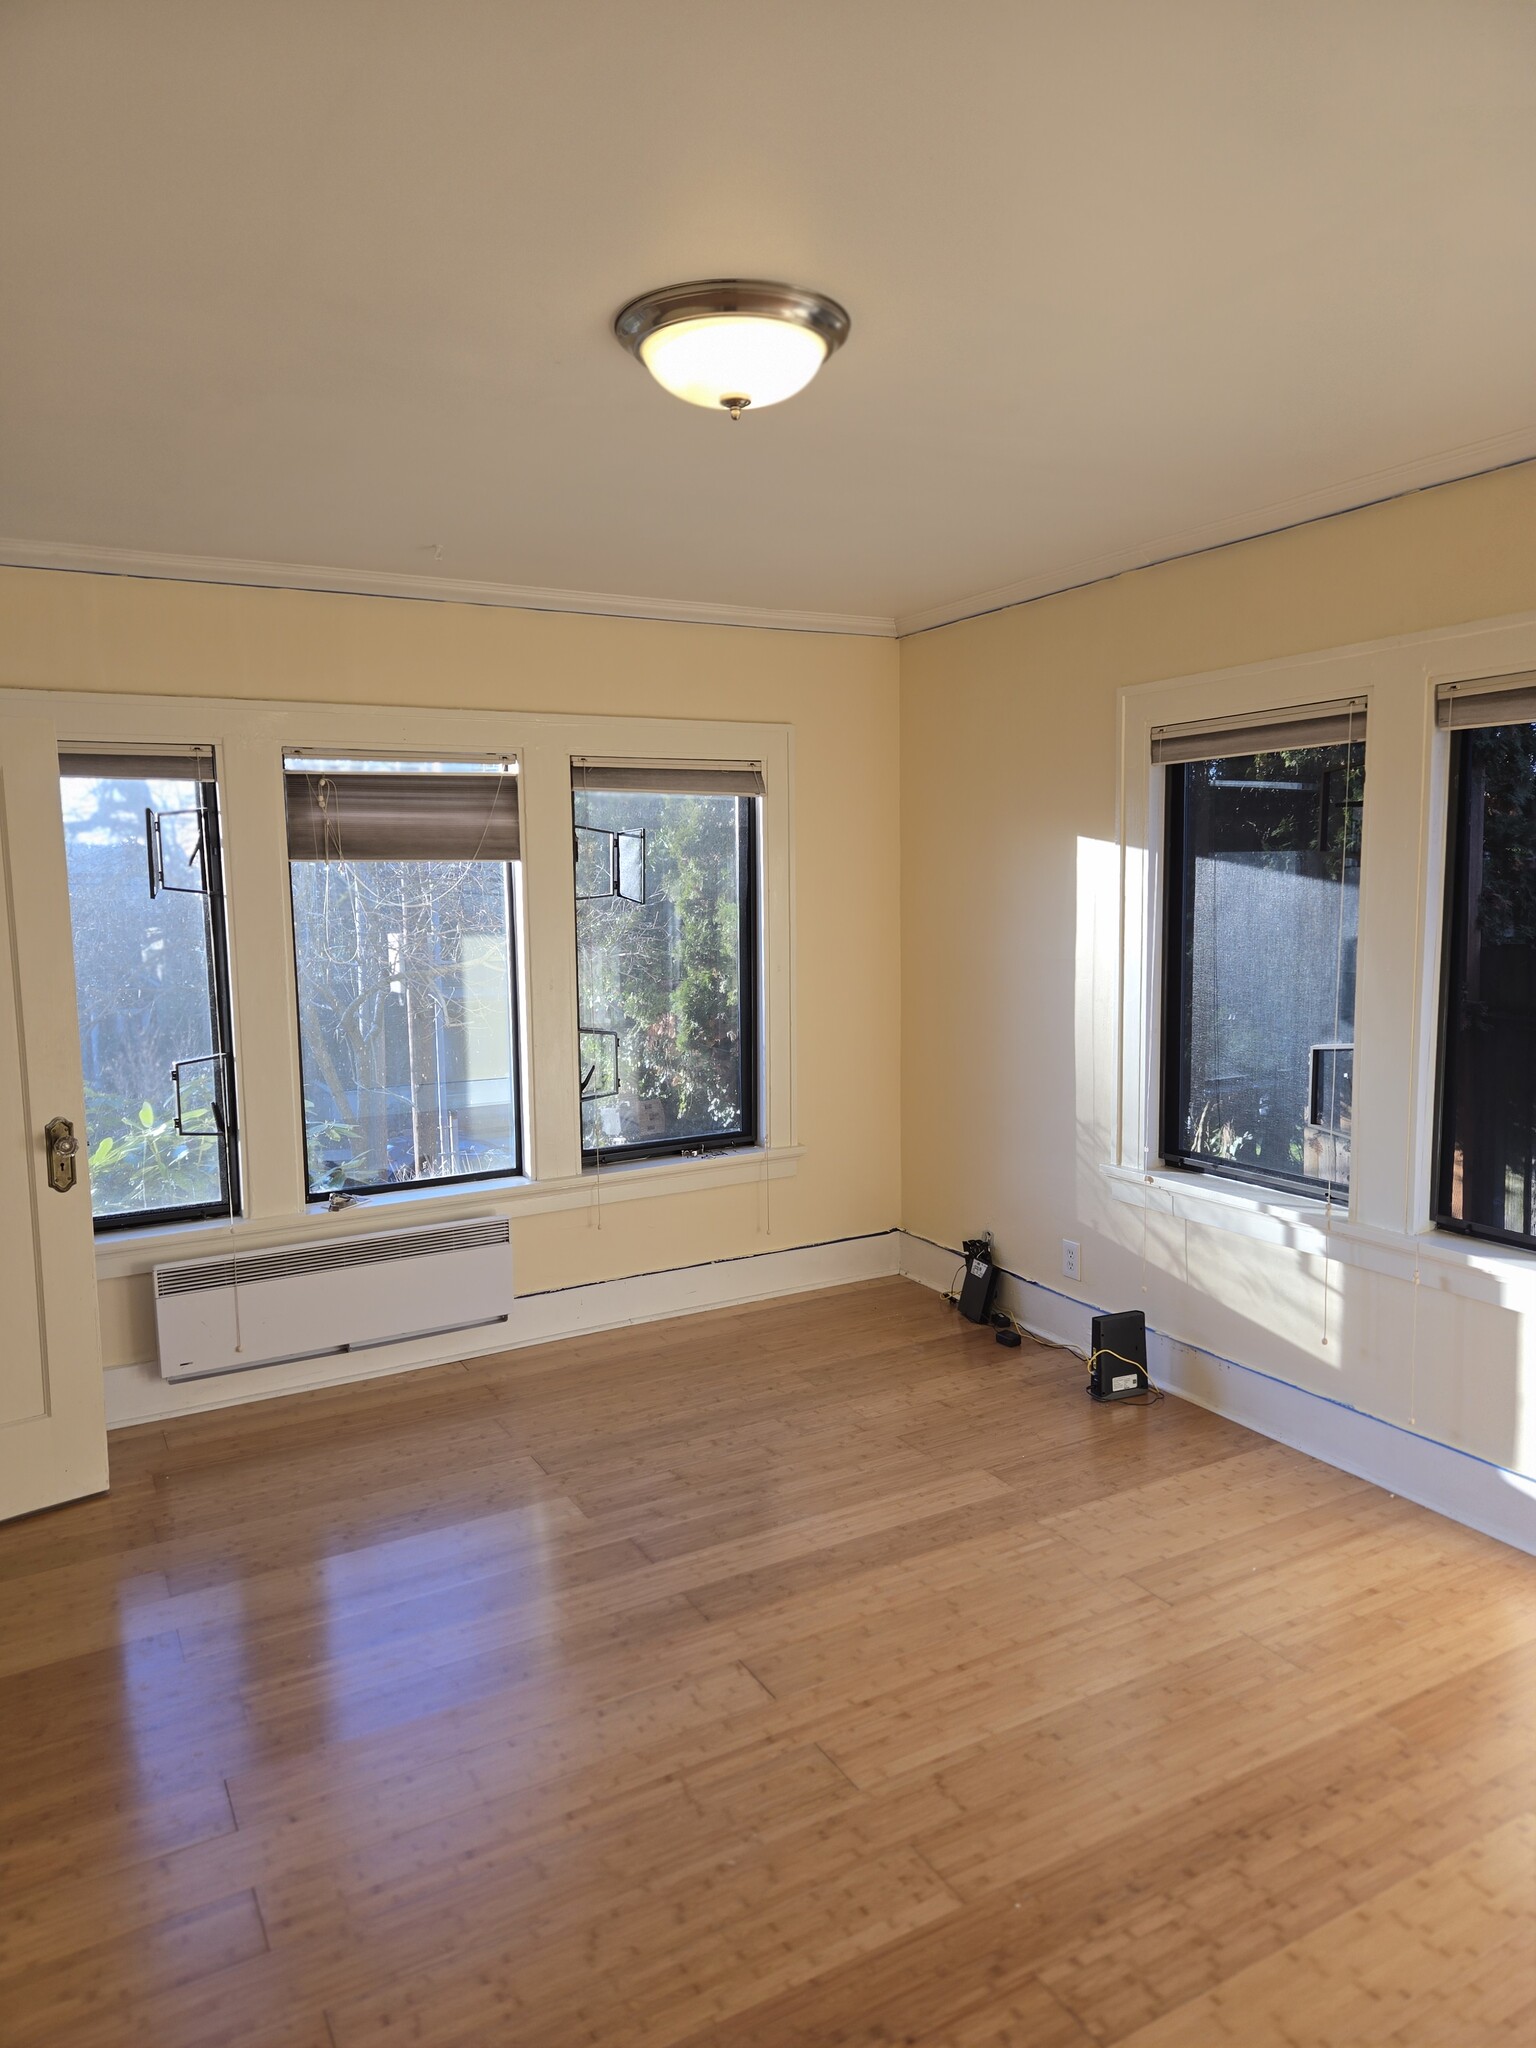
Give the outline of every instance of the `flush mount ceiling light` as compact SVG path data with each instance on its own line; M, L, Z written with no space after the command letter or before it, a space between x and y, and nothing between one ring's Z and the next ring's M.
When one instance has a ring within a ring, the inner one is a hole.
M717 278L669 286L642 295L624 306L614 320L614 333L666 390L687 402L712 409L723 408L737 421L745 409L776 404L802 390L847 336L850 324L845 308L824 295L773 282Z

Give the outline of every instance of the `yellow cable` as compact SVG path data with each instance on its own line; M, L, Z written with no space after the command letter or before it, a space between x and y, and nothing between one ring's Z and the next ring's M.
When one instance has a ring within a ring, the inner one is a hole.
M1150 1374L1145 1364L1140 1361L1129 1358L1108 1347L1100 1347L1090 1354L1086 1363L1086 1371L1091 1377L1095 1363L1099 1358L1107 1356L1130 1367L1140 1375L1145 1390L1161 1396L1161 1392L1150 1379Z
M1084 1369L1090 1376L1098 1359L1107 1356L1130 1367L1140 1375L1144 1390L1162 1397L1161 1390L1151 1381L1148 1369L1144 1363L1121 1354L1108 1347L1101 1346L1087 1357ZM1006 1310L992 1312L1005 1316L1009 1324L1021 1338L1030 1337L1030 1341L1036 1341L1013 1314ZM956 1298L952 1295L945 1298L952 1302Z
M1101 1346L1088 1357L1086 1369L1091 1372L1094 1365L1100 1357L1108 1356L1134 1368L1150 1381L1146 1366L1139 1361L1125 1356L1110 1348Z

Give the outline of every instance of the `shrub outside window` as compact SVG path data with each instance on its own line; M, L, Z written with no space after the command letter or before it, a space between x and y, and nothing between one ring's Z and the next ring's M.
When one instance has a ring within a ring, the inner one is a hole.
M583 1155L590 1161L607 1155L646 1156L753 1144L758 1135L757 877L758 771L705 771L584 768L577 764L573 794Z

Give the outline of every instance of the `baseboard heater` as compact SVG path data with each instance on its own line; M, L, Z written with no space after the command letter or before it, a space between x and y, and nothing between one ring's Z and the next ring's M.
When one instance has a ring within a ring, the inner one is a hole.
M161 1375L170 1381L194 1379L475 1329L507 1321L514 1301L508 1219L489 1217L316 1241L155 1267L153 1275Z

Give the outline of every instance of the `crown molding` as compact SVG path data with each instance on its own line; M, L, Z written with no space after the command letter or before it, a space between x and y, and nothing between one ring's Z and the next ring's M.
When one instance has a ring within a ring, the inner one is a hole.
M382 597L674 623L868 637L894 638L897 622L890 616L809 612L520 585L398 572L356 570L329 566L165 553L71 543L0 538L0 566L176 581Z
M897 617L897 637L904 637L1079 588L1123 574L1268 535L1428 489L1457 482L1536 459L1536 425L1364 475L1206 525L1063 566L1002 586Z
M1051 569L1026 578L895 617L786 610L542 587L417 574L0 538L0 566L475 605L658 622L882 638L906 637L1148 568L1536 460L1536 424L1371 473L1224 519Z

